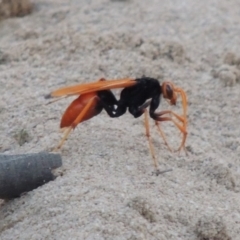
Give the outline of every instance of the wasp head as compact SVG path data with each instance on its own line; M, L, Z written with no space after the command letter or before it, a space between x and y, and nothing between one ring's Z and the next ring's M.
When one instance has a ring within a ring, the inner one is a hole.
M170 82L163 82L162 85L162 89L163 97L169 101L170 105L176 105L177 97L177 95L174 89L174 84Z

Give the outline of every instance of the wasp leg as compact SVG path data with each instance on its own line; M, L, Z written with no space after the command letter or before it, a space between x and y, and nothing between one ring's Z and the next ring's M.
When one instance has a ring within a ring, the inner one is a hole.
M83 121L83 120L87 113L88 114L89 109L95 105L96 98L97 96L94 97L89 100L89 101L77 117L69 127L67 127L64 133L63 137L58 145L55 149L55 151L61 148L64 143L67 139L70 133L79 123Z
M103 107L110 117L114 118L122 115L126 112L127 108L127 103L125 102L127 98L122 98L122 100L121 101L117 101L115 97L112 93L112 92L108 90L109 91L100 91L98 92L98 96L101 100L101 106ZM154 165L157 169L157 163L153 146L151 139L149 127L149 123L147 114L146 109L151 103L151 100L147 100L143 105L139 106L129 106L129 111L135 118L140 117L144 112L145 118L145 123L146 135L148 139L151 154L154 162ZM113 108L115 104L116 108Z
M148 140L150 152L153 159L154 165L157 170L158 163L157 162L155 155L155 151L153 146L151 137L150 132L149 121L148 117L147 110L146 108L151 104L151 100L149 100L144 103L144 104L139 107L131 106L129 107L129 111L135 118L140 117L144 112L145 126L146 132L146 136Z
M167 142L166 137L164 133L160 127L160 125L158 121L155 121L155 124L157 128L158 132L161 136L162 137L165 144L169 150L171 153L172 151L172 149L171 148Z
M157 169L157 163L155 155L154 147L153 146L151 137L150 132L148 117L147 111L145 108L144 112L145 122L146 136L148 140L150 150L154 163L155 168Z
M134 106L129 106L129 112L136 118L140 117L143 113L145 113L146 108L151 104L151 100L146 101L143 105L142 105L138 107Z
M158 113L154 113L153 115L153 119L157 121L172 121L177 128L183 133L183 136L182 141L180 147L176 150L179 152L182 150L180 149L185 149L183 150L187 153L185 145L186 140L187 136L186 125L187 125L185 117L182 117L170 110L166 110ZM183 123L183 126L181 125L175 120L171 117L161 117L166 114L169 114L174 116L175 117L181 122Z

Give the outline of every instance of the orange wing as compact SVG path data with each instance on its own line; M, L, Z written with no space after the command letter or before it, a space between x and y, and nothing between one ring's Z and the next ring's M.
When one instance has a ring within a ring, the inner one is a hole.
M99 79L101 80L96 82L90 83L86 83L68 87L61 88L57 90L50 93L48 97L53 97L68 96L75 95L84 94L92 92L95 92L103 90L107 90L112 89L129 87L135 85L136 83L135 79L127 78L123 79L113 80L103 81L106 79Z

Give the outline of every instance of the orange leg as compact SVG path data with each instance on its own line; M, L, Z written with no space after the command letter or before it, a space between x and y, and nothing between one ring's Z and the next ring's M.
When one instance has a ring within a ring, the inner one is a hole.
M158 121L155 121L155 125L157 126L157 129L159 133L163 139L165 144L169 150L171 153L172 151L172 150L168 143L167 142L166 137L164 133L160 127L160 125Z
M182 148L186 151L185 144L187 136L187 133L186 128L187 122L185 117L180 116L172 111L170 110L165 110L167 111L158 112L160 113L155 113L155 118L153 118L157 121L172 121L177 128L183 133L183 136L182 141L180 147L176 150L179 151L179 153ZM183 125L179 124L176 120L171 117L173 116L167 117L161 117L166 114L169 114L174 116L176 119L183 123Z
M151 138L150 133L149 123L148 118L147 110L145 108L144 113L145 121L146 135L148 139L150 151L153 159L155 168L157 168L157 163L155 155L155 153Z
M88 112L90 108L94 106L95 104L95 97L94 97L89 100L89 101L77 117L73 122L71 125L72 126L67 127L65 131L64 130L64 135L57 147L56 146L55 151L61 148L64 143L72 130L81 122L82 122L82 121Z

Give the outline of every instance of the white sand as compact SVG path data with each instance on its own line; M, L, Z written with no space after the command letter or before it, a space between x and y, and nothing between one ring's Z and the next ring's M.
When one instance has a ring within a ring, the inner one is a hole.
M0 207L0 239L95 239L100 240L179 239L190 240L201 239L222 240L231 239L236 240L240 239L240 107L240 66L240 16L239 12L240 4L239 0L206 0L198 1L184 0L161 1L157 0L141 1L134 0L124 1L112 1L108 0L84 1L47 0L49 1L35 1L35 9L32 14L23 18L14 18L0 21L0 153L26 153L48 150L57 145L61 137L59 126L61 115L72 99L62 100L48 106L44 95L57 88L78 83L94 81L102 77L113 79L128 77L140 77L144 74L162 81L168 79L184 89L188 95L189 105L188 112L189 120L187 145L189 156L168 152L153 125L152 134L160 169L174 169L157 177L152 174L154 167L148 148L143 125L143 118L134 119L129 113L117 119L110 119L106 113L78 126L62 149L64 167L63 176L17 199L2 203ZM181 140L180 132L167 123L163 123L164 129L172 146L177 148ZM20 147L13 136L22 129L26 129L32 139ZM160 109L171 108L163 100ZM177 111L181 110L181 102L173 109Z

